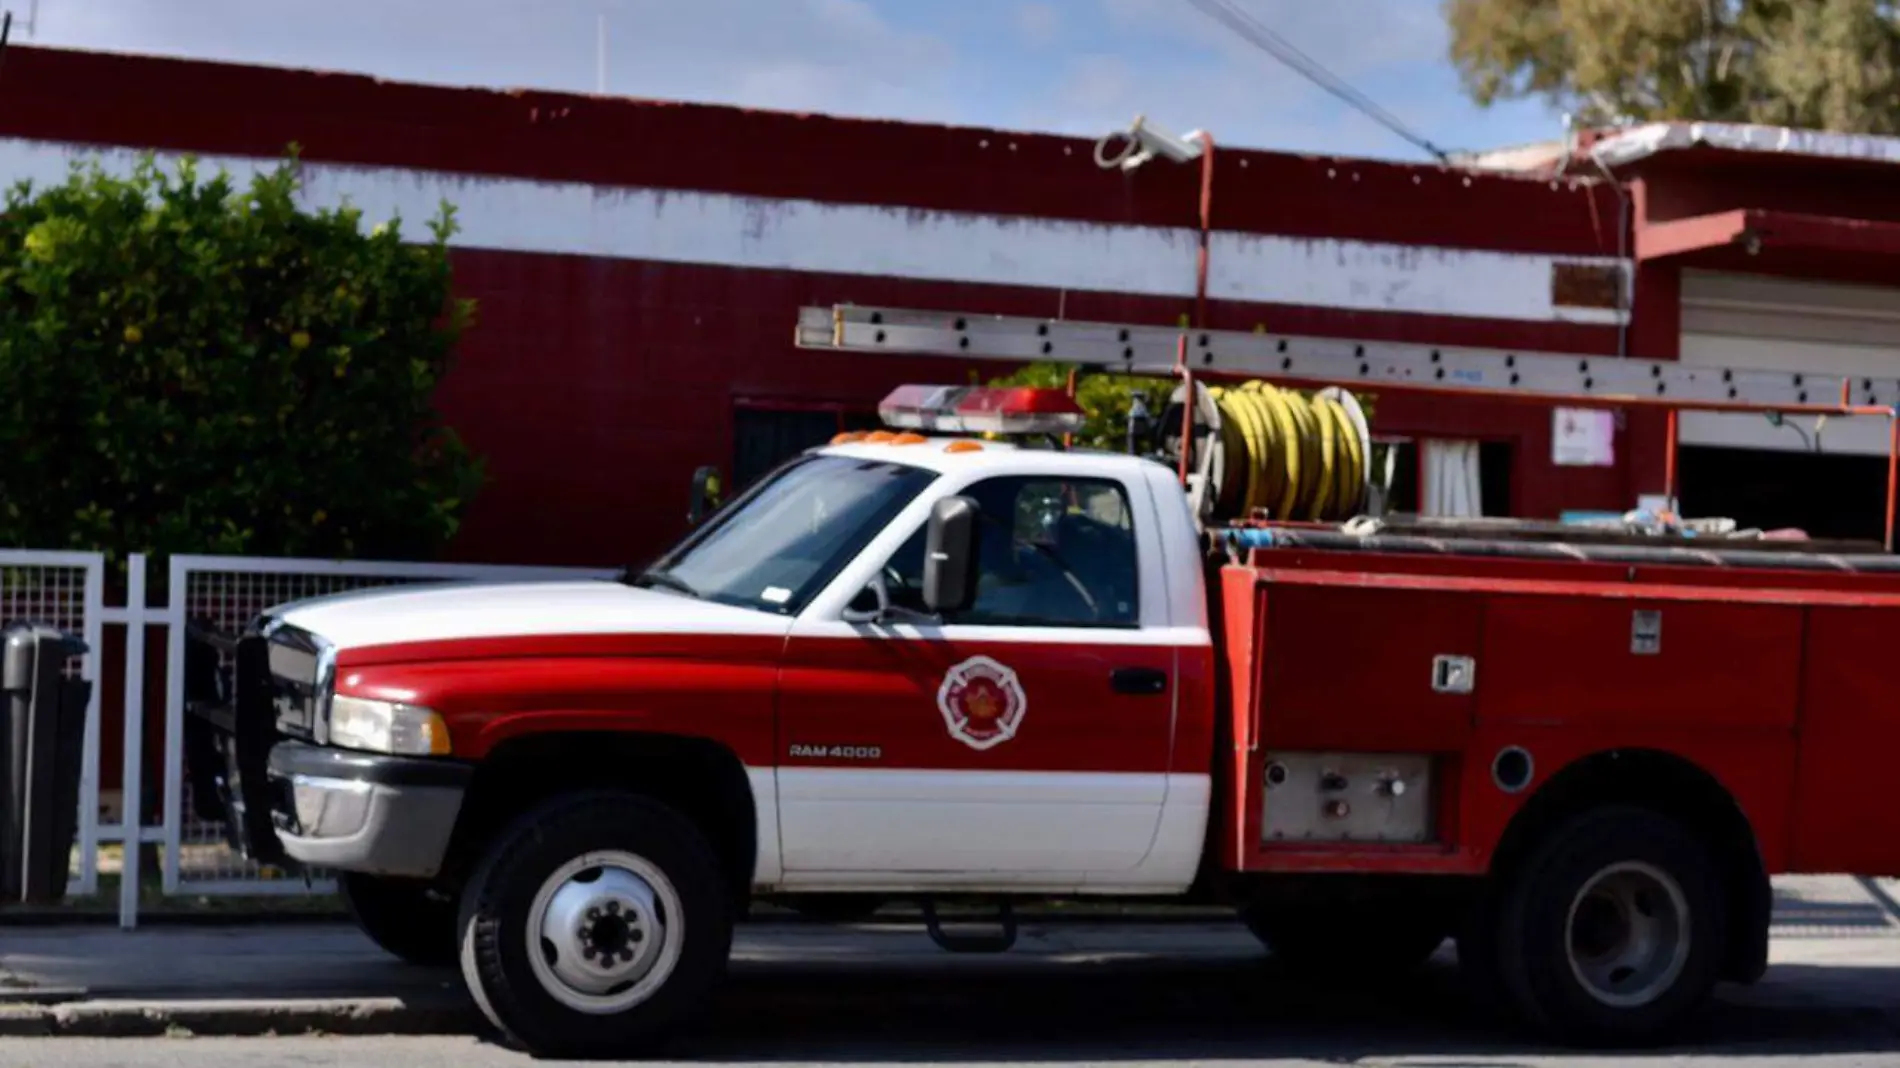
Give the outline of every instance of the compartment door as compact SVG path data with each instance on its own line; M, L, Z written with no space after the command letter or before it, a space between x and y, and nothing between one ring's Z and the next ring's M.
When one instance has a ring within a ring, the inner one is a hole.
M1247 802L1255 832L1249 847L1271 849L1299 846L1429 845L1441 838L1436 800L1441 757L1461 751L1472 733L1483 602L1477 594L1459 591L1294 584L1266 584L1254 750Z

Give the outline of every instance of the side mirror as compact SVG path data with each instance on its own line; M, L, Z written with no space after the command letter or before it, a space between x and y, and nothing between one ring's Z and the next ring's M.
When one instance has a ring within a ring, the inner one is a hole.
M874 577L853 599L840 615L844 622L855 624L872 624L884 620L890 612L891 606L888 588L881 574Z
M705 465L696 469L693 475L688 517L689 526L697 526L704 518L718 507L720 502L720 480L717 468L710 465Z
M922 593L923 601L930 611L941 614L966 610L975 599L977 541L980 510L976 501L963 495L939 499L933 506L927 528Z

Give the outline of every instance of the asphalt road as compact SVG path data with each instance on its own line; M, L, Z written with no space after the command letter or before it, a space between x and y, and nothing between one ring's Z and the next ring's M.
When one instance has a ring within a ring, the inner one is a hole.
M126 1040L22 1040L0 1044L0 1063L12 1068L57 1068L106 1065L142 1068L319 1068L329 1065L386 1068L467 1068L538 1063L479 1046L469 1039L314 1039L212 1039L171 1042L154 1040L133 1048ZM770 1063L791 1067L836 1063L925 1065L1027 1063L1040 1065L1109 1063L1121 1068L1200 1065L1338 1066L1339 1060L1323 1057L1275 1057L1266 1051L1165 1059L1163 1054L1131 1052L1108 1061L1080 1059L1066 1055L1059 1047L1050 1046L1016 1057L1001 1055L985 1061L957 1054L912 1056L876 1054L847 1055L826 1060L806 1060L796 1051L768 1058ZM1639 1068L1665 1064L1679 1068L1741 1064L1721 1054L1683 1058L1527 1057L1464 1059L1425 1056L1373 1057L1351 1062L1368 1066L1399 1065L1429 1068L1542 1068L1548 1066ZM1863 1068L1871 1061L1848 1053L1816 1056L1780 1054L1745 1062L1749 1068ZM757 1063L754 1058L741 1061L699 1060L690 1064Z
M1544 1050L1502 1030L1469 1007L1447 965L1402 980L1371 976L1342 988L1303 984L1275 972L1268 961L1216 961L1163 966L958 975L800 974L796 968L737 978L708 1026L675 1052L692 1063L1137 1065L1146 1064L1401 1064L1432 1068L1509 1068L1540 1065L1682 1065L1746 1060L1750 1068L1799 1061L1804 1065L1900 1063L1900 997L1890 1010L1828 995L1837 982L1889 984L1890 966L1863 976L1833 964L1822 987L1803 997L1807 976L1783 964L1768 987L1730 993L1679 1047L1647 1055L1580 1055ZM195 1068L352 1065L461 1068L534 1063L481 1037L401 1038L277 1037L261 1039L180 1038L138 1040L0 1039L0 1068L111 1065L133 1068Z
M1342 984L1318 985L1288 976L1235 925L1055 926L1028 930L1017 951L994 958L942 955L917 932L797 927L747 930L740 940L733 973L712 1018L673 1054L692 1063L969 1065L1318 1064L1416 1065L1420 1068L1511 1068L1546 1065L1801 1065L1805 1068L1900 1063L1900 911L1889 904L1894 886L1872 895L1849 880L1801 879L1779 883L1772 967L1760 985L1726 989L1678 1046L1642 1055L1577 1054L1540 1048L1473 1008L1457 980L1450 947L1423 973L1398 976L1369 973ZM374 995L413 999L461 998L453 974L404 968L348 930L99 931L0 929L0 987L80 985L103 997L199 999ZM466 1068L535 1063L476 1034L430 1038L271 1037L267 1038L0 1039L0 1068L113 1065L128 1068L321 1068L329 1065Z

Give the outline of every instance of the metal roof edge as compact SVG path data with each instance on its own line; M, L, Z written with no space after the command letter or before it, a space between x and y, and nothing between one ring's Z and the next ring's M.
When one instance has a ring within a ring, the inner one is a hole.
M1893 164L1900 164L1900 137L1845 133L1756 124L1694 121L1646 123L1601 135L1587 151L1609 167L1631 164L1663 152L1702 147L1728 151Z

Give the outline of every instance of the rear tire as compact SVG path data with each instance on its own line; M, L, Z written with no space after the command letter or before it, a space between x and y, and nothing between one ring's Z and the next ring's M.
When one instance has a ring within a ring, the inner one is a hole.
M379 947L407 963L427 967L452 967L458 959L456 902L451 898L431 895L433 884L427 881L344 872L339 879L339 891L359 928Z
M726 966L732 939L733 896L707 839L692 822L664 803L634 794L602 791L558 797L525 814L496 836L466 889L461 908L461 961L467 988L489 1019L512 1040L537 1057L638 1057L655 1051L705 1007Z
M1589 812L1558 829L1508 879L1496 924L1495 951L1502 982L1517 1013L1546 1037L1571 1046L1636 1048L1665 1042L1706 1002L1718 981L1726 952L1728 904L1719 865L1703 839L1674 819L1638 808L1616 807Z
M1415 969L1429 959L1450 934L1448 917L1434 903L1397 900L1345 902L1258 903L1241 909L1241 921L1270 951L1274 959L1305 974L1324 977L1362 976Z

